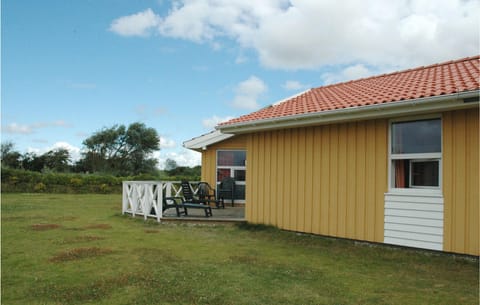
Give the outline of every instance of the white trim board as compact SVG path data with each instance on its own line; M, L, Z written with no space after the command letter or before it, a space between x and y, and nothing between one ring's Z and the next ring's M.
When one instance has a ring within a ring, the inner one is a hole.
M234 136L233 134L225 134L218 130L216 130L206 134L202 135L187 141L183 142L183 146L188 149L199 151L204 150L209 146L220 142L230 138Z

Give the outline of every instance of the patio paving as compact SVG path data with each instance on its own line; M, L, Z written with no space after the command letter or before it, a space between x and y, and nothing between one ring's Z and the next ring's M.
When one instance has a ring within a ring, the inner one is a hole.
M177 217L175 209L169 209L164 212L162 220L167 221L184 221L188 222L192 221L197 222L231 222L235 223L240 222L245 222L245 207L226 207L223 209L212 208L212 217L205 217L204 209L188 209L188 216Z

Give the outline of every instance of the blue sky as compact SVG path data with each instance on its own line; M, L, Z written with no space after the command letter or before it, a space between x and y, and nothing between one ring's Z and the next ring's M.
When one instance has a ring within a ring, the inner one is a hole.
M479 54L479 1L416 0L316 1L272 0L264 1L224 0L172 1L146 0L133 1L121 0L2 0L1 93L2 142L12 141L21 152L32 151L40 154L56 147L68 148L74 158L79 156L83 140L102 128L139 121L157 130L161 137L161 150L156 156L161 167L167 158L175 159L179 165L200 165L200 154L182 148L182 142L210 131L220 121L251 112L312 87Z

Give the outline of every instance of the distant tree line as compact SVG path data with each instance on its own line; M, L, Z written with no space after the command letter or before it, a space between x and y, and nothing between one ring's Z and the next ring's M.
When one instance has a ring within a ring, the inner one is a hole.
M57 172L67 172L72 170L73 168L70 163L70 154L68 150L61 148L49 151L43 154L39 155L32 152L29 152L22 154L14 149L14 144L11 142L7 142L1 144L1 164L3 168L22 169L39 172L47 170Z
M36 172L105 174L116 176L134 176L144 174L159 176L160 172L157 167L158 161L153 157L153 153L160 150L160 137L155 129L146 127L144 123L131 123L128 127L121 125L115 125L109 128L104 128L98 131L83 141L83 149L79 160L72 162L70 152L63 148L54 149L42 154L37 154L30 152L22 154L15 149L14 142L1 143L1 168L17 169ZM200 176L200 168L179 167L174 160L166 160L170 165L169 169L165 171L168 176Z
M165 163L165 170L164 170L167 175L171 177L191 177L200 176L201 174L201 166L190 167L182 166L178 166L177 162L175 160L171 159L167 159Z

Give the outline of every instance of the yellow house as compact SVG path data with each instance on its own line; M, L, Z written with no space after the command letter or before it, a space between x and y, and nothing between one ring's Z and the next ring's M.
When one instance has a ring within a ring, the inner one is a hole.
M224 177L229 176L235 179L239 189L235 202L245 204L245 217L248 222L274 225L282 229L359 240L473 255L479 256L479 129L480 57L476 56L420 68L311 89L270 106L219 125L216 131L185 142L185 147L202 152L202 180L214 185Z

